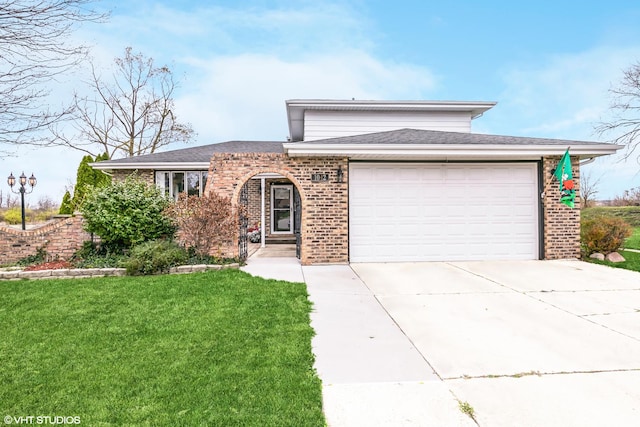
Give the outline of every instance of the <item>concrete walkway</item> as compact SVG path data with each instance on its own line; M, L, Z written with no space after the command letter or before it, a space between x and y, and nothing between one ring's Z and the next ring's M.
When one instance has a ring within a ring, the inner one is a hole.
M445 384L434 372L429 364L380 304L373 294L348 265L312 266L302 267L297 259L260 256L258 251L241 270L260 277L297 282L305 282L314 308L311 314L311 324L316 333L312 343L316 358L315 367L323 383L323 408L330 427L350 426L476 426L475 422L460 410L458 401Z
M316 369L323 382L323 399L325 415L330 426L475 426L475 422L461 411L459 402L410 340L387 313L376 297L348 265L302 267L303 274L314 309L311 315L311 323L317 334L313 341L313 349L316 356Z

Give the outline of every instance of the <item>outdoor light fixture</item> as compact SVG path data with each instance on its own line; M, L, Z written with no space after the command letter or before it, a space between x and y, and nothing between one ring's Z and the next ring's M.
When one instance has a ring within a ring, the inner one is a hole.
M14 191L13 188L16 183L16 179L11 172L7 180L7 182L10 187L12 192L21 194L21 206L22 226L22 230L26 230L25 212L25 208L24 195L32 192L35 185L36 185L37 181L33 173L27 180L27 178L23 171L19 178L20 187L18 191ZM25 187L27 185L27 181L30 186L32 190L27 191Z
M337 171L336 170L337 178L337 183L342 183L343 181L343 171L340 165L339 164Z

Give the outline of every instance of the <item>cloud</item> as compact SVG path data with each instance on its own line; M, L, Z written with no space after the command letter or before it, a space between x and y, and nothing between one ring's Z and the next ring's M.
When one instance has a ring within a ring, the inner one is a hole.
M505 99L502 109L507 110L515 126L522 124L520 130L523 134L532 134L543 136L569 138L594 139L593 125L606 115L609 103L608 89L621 78L621 70L631 65L632 59L640 56L640 45L635 47L616 48L608 46L600 46L584 52L540 58L535 64L513 64L502 73L505 86L501 99Z
M135 9L117 6L109 24L92 27L87 35L102 45L113 43L121 44L120 49L135 43L134 49L139 49L163 61L180 61L180 57L192 55L207 57L214 55L225 55L233 52L277 54L291 58L308 54L350 48L370 50L375 42L375 31L371 31L371 24L368 18L345 2L297 2L293 4L261 6L257 4L251 5L239 3L233 6L222 6L203 2L196 6L171 2L136 3Z
M378 34L369 18L346 2L315 2L305 1L264 6L257 3L251 7L241 3L231 6L193 6L179 2L142 1L130 3L106 1L101 4L114 10L108 23L84 25L74 36L82 43L90 43L93 60L107 78L114 57L121 56L127 46L154 59L157 65L167 64L183 82L176 95L176 111L179 119L191 123L198 134L195 144L206 144L232 139L266 139L285 140L288 135L284 100L291 98L421 99L427 96L437 83L431 71L423 67L380 59L375 53ZM63 190L74 178L82 153L66 150L33 150L24 147L15 158L0 159L3 169L34 171L40 182L36 192L50 194L57 199L62 197ZM56 104L67 103L74 90L86 90L80 82L88 76L86 69L62 78L52 95Z
M327 55L317 55L295 61L289 61L276 56L253 54L213 58L208 60L191 59L192 65L198 76L195 80L189 79L189 90L177 100L177 105L182 116L188 118L199 133L201 143L218 141L230 138L284 140L288 134L284 101L294 98L351 99L420 99L435 86L435 79L428 69L406 64L386 63L362 51L345 51Z
M515 135L607 142L594 133L594 124L607 118L610 99L608 93L609 88L621 79L623 69L631 65L640 55L640 45L619 47L601 45L585 51L537 58L533 63L513 63L503 68L502 75L504 89L499 98L501 102L480 121L474 122L474 130L489 133L504 133ZM624 161L623 156L625 149L621 149L618 154L599 158L584 168L594 176L602 176L598 198L612 198L630 187L640 186L639 163L633 158Z

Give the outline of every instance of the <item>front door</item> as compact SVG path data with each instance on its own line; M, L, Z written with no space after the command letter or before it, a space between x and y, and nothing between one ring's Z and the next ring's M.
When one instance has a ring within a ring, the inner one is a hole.
M271 188L271 230L272 234L289 234L293 233L293 185L273 185Z

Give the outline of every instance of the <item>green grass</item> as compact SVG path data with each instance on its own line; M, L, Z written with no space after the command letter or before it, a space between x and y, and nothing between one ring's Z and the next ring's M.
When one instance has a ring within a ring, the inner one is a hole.
M640 206L626 206L622 207L594 207L581 210L581 217L586 218L591 218L602 215L618 217L622 218L633 227L640 227Z
M80 416L82 425L101 426L143 425L154 426L320 426L325 424L321 401L321 384L312 366L311 340L313 332L309 324L310 305L304 285L256 278L235 269L188 275L0 282L0 414L17 416L34 415Z
M635 227L633 230L633 234L628 238L626 239L624 243L624 247L628 249L635 249L640 250L640 227Z
M593 259L588 258L584 260L599 264L607 265L613 267L626 269L640 272L640 253L633 252L621 250L620 253L625 259L625 261L620 263L612 263L608 261L600 261Z

